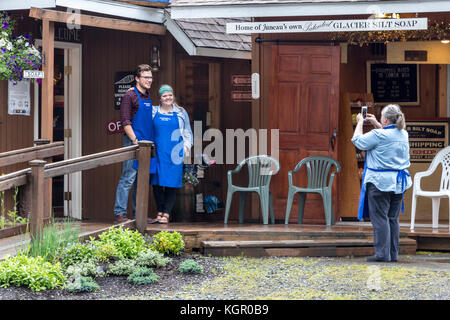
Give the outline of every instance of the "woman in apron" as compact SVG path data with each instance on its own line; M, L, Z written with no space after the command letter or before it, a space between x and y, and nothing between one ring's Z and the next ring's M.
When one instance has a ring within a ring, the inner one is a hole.
M150 182L153 186L153 191L158 212L157 218L151 222L156 222L166 224L169 222L170 214L175 202L176 193L176 189L182 187L183 163L184 155L188 155L193 143L192 133L187 112L182 108L175 104L173 90L169 85L162 85L158 92L161 103L159 106L153 106L153 117L154 139L156 150L156 172L151 177Z
M375 129L363 135L363 129L364 117L359 113L357 117L357 124L352 141L357 148L366 151L365 164L359 206L358 218L370 217L374 232L374 256L367 258L368 262L382 261L387 262L397 262L399 246L399 213L404 211L403 200L403 192L413 184L407 169L410 165L408 134L405 128L405 118L398 105L388 105L381 111L381 125L373 115L367 114L367 121L373 124Z

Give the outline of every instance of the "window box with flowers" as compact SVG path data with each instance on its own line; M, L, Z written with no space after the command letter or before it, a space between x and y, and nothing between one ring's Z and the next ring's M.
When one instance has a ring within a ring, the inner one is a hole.
M23 79L23 70L39 70L42 63L41 52L32 45L32 42L30 34L22 35L17 35L13 34L14 27L16 22L13 17L4 12L0 12L0 80L7 80L11 81L15 84Z

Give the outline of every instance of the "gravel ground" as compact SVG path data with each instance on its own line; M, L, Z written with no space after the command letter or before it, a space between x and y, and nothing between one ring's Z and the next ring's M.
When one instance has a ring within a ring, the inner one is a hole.
M412 256L400 256L398 263L367 263L363 257L353 258L297 258L283 257L261 258L231 257L209 257L185 254L172 260L170 264L163 268L154 270L160 277L158 283L146 285L133 285L127 281L126 277L107 277L95 279L101 288L96 292L73 294L61 289L34 293L25 288L0 288L0 300L256 300L260 299L297 300L334 300L338 299L363 300L450 300L450 253L423 253ZM179 264L187 258L194 259L204 267L204 274L185 274L178 271Z

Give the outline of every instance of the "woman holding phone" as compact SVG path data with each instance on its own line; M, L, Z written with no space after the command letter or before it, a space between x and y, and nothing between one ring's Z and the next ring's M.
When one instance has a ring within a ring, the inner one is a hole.
M405 128L405 117L398 105L386 105L382 110L380 122L371 114L367 114L365 120L360 112L357 116L357 125L352 140L356 148L367 151L360 198L358 218L370 217L374 232L374 256L367 258L368 262L382 261L387 262L394 262L398 260L399 242L399 218L400 208L403 212L403 194L405 190L411 187L412 183L410 175L407 169L410 165L408 134ZM371 123L376 128L363 135L363 125L364 121Z

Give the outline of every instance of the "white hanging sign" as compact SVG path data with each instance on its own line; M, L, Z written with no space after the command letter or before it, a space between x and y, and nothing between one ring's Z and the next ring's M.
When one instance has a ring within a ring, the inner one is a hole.
M428 18L407 18L403 19L366 19L344 20L326 20L304 21L288 21L266 22L226 23L226 32L230 34L269 33L313 32L343 32L366 31L410 30L426 30L428 27Z
M30 100L30 81L25 79L17 82L14 86L13 81L8 81L8 115L24 115L29 116L30 114L31 103Z
M23 70L23 78L29 79L27 78L39 79L43 79L44 77L44 71L38 70Z

